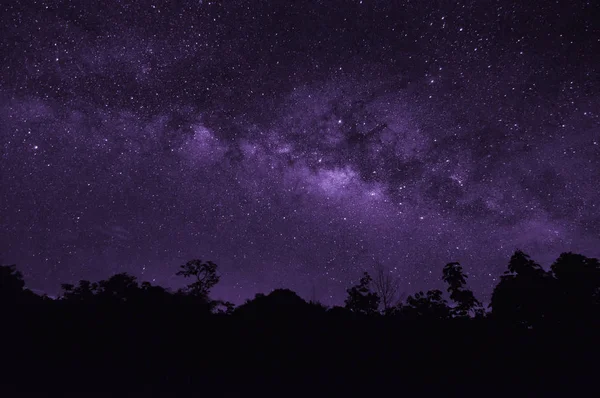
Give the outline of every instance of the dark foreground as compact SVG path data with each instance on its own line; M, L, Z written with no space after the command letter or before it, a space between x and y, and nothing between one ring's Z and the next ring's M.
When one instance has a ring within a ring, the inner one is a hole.
M233 316L213 315L187 322L181 315L165 314L159 318L124 312L101 317L89 312L75 318L62 316L58 311L27 315L23 312L4 318L2 346L2 396L44 396L33 392L53 393L62 396L78 392L111 393L103 396L148 396L152 394L191 396L380 396L394 395L449 396L571 396L584 389L597 392L599 362L598 328L592 325L578 328L535 330L503 327L488 319L435 322L401 321L383 317L323 316L250 320Z
M1 361L0 396L123 396L328 397L351 396L379 397L384 396L503 397L598 396L600 309L600 261L576 254L564 252L547 271L519 250L513 255L492 296L489 313L466 286L467 277L459 263L448 263L441 272L451 304L438 289L418 293L396 304L394 280L380 268L374 280L366 271L358 284L348 289L344 307L327 308L313 301L307 302L289 289L277 289L267 295L261 294L239 306L209 298L210 288L219 282L216 263L193 260L181 266L179 274L193 281L186 288L174 293L144 281L140 286L134 276L120 273L99 282L80 281L78 285L63 284L63 293L57 300L31 293L15 266L0 266Z

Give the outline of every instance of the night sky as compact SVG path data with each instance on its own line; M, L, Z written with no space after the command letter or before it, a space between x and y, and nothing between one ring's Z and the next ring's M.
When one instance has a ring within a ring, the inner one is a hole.
M0 264L18 264L30 288L55 295L62 283L105 278L120 271L175 289L186 282L174 275L179 265L194 257L217 262L223 278L212 296L239 303L257 293L284 286L328 304L342 304L346 288L379 261L400 277L403 292L442 287L441 270L445 262L460 261L476 294L486 300L515 249L521 248L546 267L564 250L600 257L600 4L595 1L393 1L385 0L325 1L44 1L5 1L0 7Z

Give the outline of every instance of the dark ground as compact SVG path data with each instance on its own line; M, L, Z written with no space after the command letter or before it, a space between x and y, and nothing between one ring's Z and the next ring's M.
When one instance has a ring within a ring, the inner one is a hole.
M165 314L161 319L115 312L109 317L97 317L88 312L77 317L65 316L55 310L36 315L22 312L7 319L3 327L2 372L3 396L32 395L82 393L106 393L100 396L148 396L154 394L193 396L300 396L390 395L499 396L570 396L580 389L596 391L599 351L596 328L535 331L503 327L488 319L480 320L431 322L418 321L404 322L382 317L366 318L324 316L298 319L283 317L251 320L233 316L207 316L192 322L179 314Z

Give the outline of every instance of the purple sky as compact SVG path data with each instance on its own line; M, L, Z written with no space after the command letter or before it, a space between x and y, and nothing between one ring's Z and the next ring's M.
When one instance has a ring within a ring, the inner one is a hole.
M600 44L599 5L592 1L446 1L434 6L425 1L161 1L110 2L21 0L0 5L0 263L19 265L30 287L56 295L61 282L103 278L120 271L166 286L179 287L184 282L174 275L178 266L193 257L217 262L223 275L214 295L238 303L258 292L287 286L308 299L314 289L317 298L327 304L341 304L347 287L378 260L396 273L406 293L440 286L441 269L446 262L460 261L469 274L469 284L482 299L487 298L515 248L520 248L547 267L561 251L574 251L600 257Z

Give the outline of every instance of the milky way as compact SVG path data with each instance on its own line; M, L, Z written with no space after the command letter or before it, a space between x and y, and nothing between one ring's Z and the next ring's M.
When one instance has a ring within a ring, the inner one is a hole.
M342 303L345 289L376 262L383 263L401 279L403 292L439 287L442 266L459 260L468 271L470 286L485 299L516 248L521 248L547 267L561 251L576 251L589 256L600 256L599 207L600 155L600 11L594 1L521 2L491 0L464 2L387 1L163 1L109 2L9 1L0 8L0 156L0 263L19 265L31 289L56 295L62 282L104 278L116 272L128 272L141 279L177 289L184 281L173 275L180 264L194 257L217 262L223 277L213 295L239 303L256 293L284 286L328 304Z

